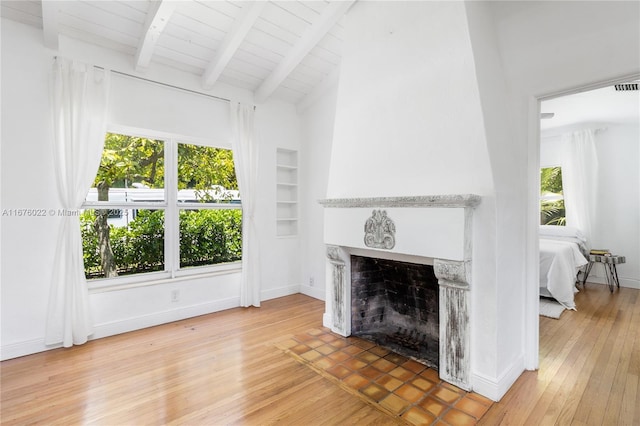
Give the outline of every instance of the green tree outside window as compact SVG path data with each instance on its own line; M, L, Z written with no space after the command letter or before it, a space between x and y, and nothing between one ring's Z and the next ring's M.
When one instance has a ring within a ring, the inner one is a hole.
M80 215L86 278L105 278L164 270L165 214L176 214L178 216L180 268L240 261L242 253L241 223L243 214L239 208L216 209L212 203L239 203L239 196L232 151L222 148L177 143L177 157L172 166L165 164L165 141L119 134L107 133L101 161L93 186L97 193L97 201L130 204L128 199L108 199L117 197L110 190L126 189L126 194L133 194L136 190L148 190L156 198L151 201L164 203L165 167L176 167L177 187L167 189L180 192L182 190L190 194L188 200L179 200L179 206L165 209L146 205L143 207L132 205L131 209L109 209L100 207L86 210ZM114 225L112 219L126 214L126 225ZM182 208L180 201L191 203L191 207ZM203 208L194 208L193 203L203 204Z
M558 225L563 226L566 224L564 200L563 198L562 175L561 167L550 167L546 168L541 168L540 175L540 224L545 225Z

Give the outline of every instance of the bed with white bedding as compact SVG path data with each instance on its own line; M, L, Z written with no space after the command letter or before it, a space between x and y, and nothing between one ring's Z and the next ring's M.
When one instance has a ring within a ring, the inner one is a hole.
M540 295L554 298L566 308L575 310L574 294L577 290L575 286L578 270L588 263L584 253L588 253L585 240L580 231L573 228L561 226L540 226Z

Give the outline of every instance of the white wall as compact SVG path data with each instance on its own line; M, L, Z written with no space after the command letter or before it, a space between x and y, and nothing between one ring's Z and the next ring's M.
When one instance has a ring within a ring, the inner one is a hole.
M231 147L230 111L229 102L146 81L115 73L111 74L111 87L109 101L109 122L115 124L193 137L215 144L229 148Z
M522 96L541 96L571 89L638 72L640 55L638 47L640 37L640 6L639 2L609 1L542 2L532 1L517 2L486 2L493 14L496 24L500 51L509 89L518 101L515 105L519 114L528 110L528 100Z
M561 165L561 153L562 133L585 128L603 129L597 131L594 136L599 165L597 195L597 220L594 227L591 246L595 248L608 248L614 253L626 256L627 263L616 266L622 287L640 288L640 127L636 125L616 125L600 123L596 125L585 124L567 129L551 129L542 133L540 149L540 167L547 167ZM590 273L589 281L606 283L605 271L601 266L595 266Z
M324 223L323 219L324 209L317 201L326 198L336 105L337 89L337 84L333 84L321 98L300 113L302 127L300 177L303 190L300 195L302 254L303 258L301 292L319 299L325 300L325 271L326 247L323 240Z
M486 3L466 2L465 7L475 64L492 175L495 188L495 216L492 221L485 219L480 226L486 232L483 245L479 247L478 253L481 257L474 262L474 267L481 267L486 270L488 283L494 277L495 285L487 285L472 294L475 307L483 307L472 312L474 323L483 327L476 327L473 336L474 350L485 347L487 342L494 342L494 351L481 350L475 360L475 390L495 399L500 398L517 378L526 365L523 352L525 323L522 306L525 300L524 257L525 252L521 241L525 239L525 193L522 189L526 182L525 175L526 155L513 140L512 113L508 105L508 91L493 20ZM487 248L496 252L492 258L486 252ZM492 275L488 274L489 262L494 270ZM486 315L486 310L491 310L492 315Z
M48 92L48 73L55 53L44 48L41 30L2 19L2 209L36 208L49 210L59 208L51 151L52 144ZM47 349L43 343L48 295L57 230L56 217L6 217L2 218L1 290L2 294L2 359L10 358ZM96 332L94 337L101 337L239 305L239 273L234 273L113 291L91 291L90 299ZM256 113L256 128L261 145L259 198L256 213L259 218L262 277L262 300L298 292L300 284L300 258L297 239L279 240L275 236L275 150L277 146L299 149L300 130L295 109L292 105L271 101L258 107ZM216 124L226 105L220 110L220 101L124 77L117 77L114 100L123 93L122 86L131 94L141 93L152 98L153 104L144 108L128 109L126 115L120 110L111 115L113 123L137 127L163 126L162 131L179 133L216 142L229 137L224 117ZM86 60L132 74L131 59L103 49L62 38L59 54ZM159 66L150 77L170 84L193 89L197 89L197 78L168 69L164 73ZM221 86L216 94L252 103L250 93ZM173 289L180 289L180 302L170 303L170 295ZM157 116L163 117L158 125Z
M640 289L640 127L611 126L596 135L596 147L600 169L598 193L598 224L594 234L594 242L600 247L609 248L613 252L626 256L627 263L616 266L621 285ZM604 280L603 268L598 268L597 274Z
M1 196L3 209L33 208L47 208L59 205L50 145L52 128L50 122L47 98L48 89L46 71L51 63L39 46L42 35L25 27L2 19L2 26L2 146L2 163L0 169L2 176ZM56 219L51 217L15 217L3 216L0 240L3 249L1 262L2 322L2 357L17 355L7 345L42 347L48 298L48 282L53 261ZM15 38L21 33L25 39L20 42Z
M260 142L259 158L261 182L260 195L257 208L261 213L258 220L262 285L261 292L263 299L278 297L299 292L301 281L301 264L300 237L276 237L276 148L283 148L293 150L300 150L301 131L295 106L283 102L271 101L266 104L258 106L256 113L257 136Z

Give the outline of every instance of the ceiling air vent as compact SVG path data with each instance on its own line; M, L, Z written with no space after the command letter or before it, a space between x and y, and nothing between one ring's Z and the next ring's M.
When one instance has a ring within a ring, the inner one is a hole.
M637 82L635 82L631 83L615 84L615 90L618 91L638 91L639 89L639 85Z

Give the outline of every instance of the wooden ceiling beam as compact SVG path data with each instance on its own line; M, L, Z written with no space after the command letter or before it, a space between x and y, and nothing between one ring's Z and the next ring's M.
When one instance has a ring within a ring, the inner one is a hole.
M231 29L226 35L215 55L213 59L209 64L203 75L202 82L204 88L208 89L212 88L247 35L262 12L267 3L266 1L256 1L245 6L240 14L235 20Z
M278 87L287 77L300 63L304 58L344 15L356 0L348 0L346 1L334 1L328 5L323 12L307 31L302 36L290 51L276 67L271 74L267 77L256 91L254 96L256 103L261 103L268 99Z
M141 71L147 68L151 60L155 46L162 32L167 24L177 5L177 2L169 0L155 0L152 3L146 18L144 29L144 33L137 50L134 63L136 71Z
M42 1L42 20L44 40L44 46L58 51L59 45L59 34L58 11L58 7L57 2L51 1Z

